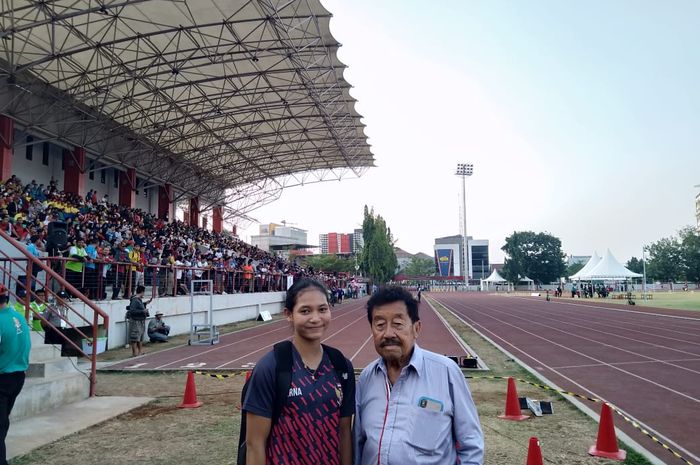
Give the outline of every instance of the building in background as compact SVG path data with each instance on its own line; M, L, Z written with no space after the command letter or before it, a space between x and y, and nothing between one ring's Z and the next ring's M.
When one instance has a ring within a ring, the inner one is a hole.
M306 255L312 253L306 249L317 247L307 243L307 231L300 228L273 223L261 224L259 228L259 235L251 236L251 244L263 250L270 252L277 252L281 255L285 256L294 255Z
M355 248L356 240L356 234L348 234L332 232L319 235L320 253L325 254L350 255L351 254L356 253L357 249Z
M361 229L355 229L353 233L353 253L359 253L362 249L364 247L364 243L363 230Z
M454 235L435 239L434 248L435 258L439 276L464 276L464 257L462 248L463 244L462 236L458 235ZM474 239L468 235L467 240L469 251L469 276L474 280L486 278L490 273L489 250L488 251L489 240Z

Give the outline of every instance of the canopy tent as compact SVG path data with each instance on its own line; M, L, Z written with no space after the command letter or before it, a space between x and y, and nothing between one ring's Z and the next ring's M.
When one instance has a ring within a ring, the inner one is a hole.
M601 257L598 256L597 252L594 252L594 254L588 261L581 270L580 270L569 278L572 280L577 280L586 279L588 278L584 278L592 269L596 267L601 260Z
M495 268L490 275L486 278L481 280L481 291L488 291L490 284L506 284L507 282L498 272Z
M529 291L530 290L533 289L534 285L534 280L531 279L526 276L520 276L519 274L518 279L518 283L526 283Z
M483 282L492 283L503 283L507 282L498 272L495 268L490 276L484 279L483 278Z
M606 254L598 263L598 264L586 273L580 276L579 279L594 280L625 280L631 278L639 278L643 275L631 271L618 262L608 249Z

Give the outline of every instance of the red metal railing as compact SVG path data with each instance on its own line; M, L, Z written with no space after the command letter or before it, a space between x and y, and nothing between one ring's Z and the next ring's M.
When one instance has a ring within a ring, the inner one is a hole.
M141 264L135 264L131 262L120 262L93 260L94 271L85 267L79 276L74 276L73 286L85 290L93 300L102 300L108 298L107 291L108 286L112 291L112 298L117 298L119 293L126 299L130 297L138 283L151 288L152 298L189 293L189 280L194 279L211 279L213 283L213 291L221 294L286 291L287 275L279 272L253 272L217 267L207 267ZM60 257L41 258L69 282L72 281L66 275L66 264L76 259ZM105 271L109 266L109 272Z
M109 316L59 274L29 252L24 245L0 230L0 236L13 246L21 257L12 257L0 249L0 271L3 275L1 280L18 302L23 302L25 309L25 317L31 325L30 315L42 321L42 326L51 329L77 351L91 361L90 380L90 397L95 395L98 332L101 317L103 327L107 332L109 323ZM48 296L52 296L67 310L78 319L86 323L85 325L75 325L68 316L60 315L62 321L82 338L91 341L92 350L89 354L57 328L31 306L32 298L35 297L37 268L46 273L46 280L42 286ZM53 289L53 281L59 289L64 289L81 302L92 311L92 322L79 311L73 305L69 300L61 298ZM91 326L91 335L86 334L79 326ZM24 291L24 295L14 291L12 289ZM19 278L24 275L24 282Z

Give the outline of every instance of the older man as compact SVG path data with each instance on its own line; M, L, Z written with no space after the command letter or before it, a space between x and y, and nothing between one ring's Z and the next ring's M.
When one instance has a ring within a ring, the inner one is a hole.
M452 465L482 464L484 443L477 412L463 374L457 365L448 358L423 349L415 343L421 331L421 324L418 313L418 303L409 292L399 287L387 287L374 292L366 305L375 349L381 357L362 370L356 390L355 447L355 465L395 465L418 464Z
M159 311L155 313L155 319L151 320L148 325L147 331L149 339L151 343L160 342L167 342L169 338L170 327L164 322L163 318L163 313Z

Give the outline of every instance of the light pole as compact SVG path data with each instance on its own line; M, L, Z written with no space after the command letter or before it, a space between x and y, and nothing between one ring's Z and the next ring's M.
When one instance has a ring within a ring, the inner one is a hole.
M646 271L646 267L645 262L646 264L645 251L645 247L643 247L642 250L643 275L643 300L647 300L647 286Z
M465 285L468 289L470 275L469 277L469 253L466 214L466 177L473 175L473 164L459 163L457 165L456 175L461 177L462 181L463 221L463 245L464 275Z

